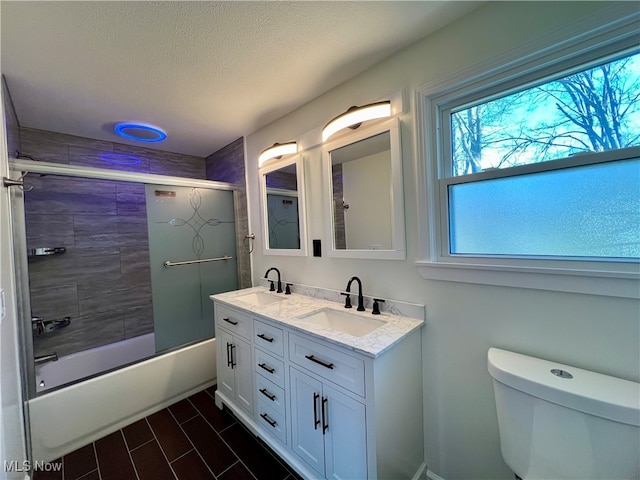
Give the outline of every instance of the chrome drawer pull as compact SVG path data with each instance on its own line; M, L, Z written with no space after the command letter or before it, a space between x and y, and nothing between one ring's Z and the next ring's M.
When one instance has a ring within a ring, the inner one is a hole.
M274 420L270 419L266 413L263 413L259 415L269 424L273 427L275 428L277 424L278 423Z
M335 364L331 363L327 363L324 361L318 359L313 355L305 355L305 358L323 366L324 367L329 369L333 369Z
M277 396L272 394L265 388L261 389L258 390L265 396L272 401L275 401L276 397Z
M258 337L268 342L272 343L274 340L274 338L267 337L267 336L261 333L257 335Z
M233 325L237 325L238 323L238 321L233 321L228 318L223 318L223 320Z
M275 373L275 369L267 366L265 363L261 363L261 364L257 365L271 374Z

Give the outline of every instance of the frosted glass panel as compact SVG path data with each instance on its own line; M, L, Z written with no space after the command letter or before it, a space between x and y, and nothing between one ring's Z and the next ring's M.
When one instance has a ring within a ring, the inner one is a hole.
M640 258L640 158L511 177L459 184L449 186L450 254L476 254Z
M197 188L156 185L146 185L146 193L156 350L160 352L182 345L214 336L214 327L211 294L237 289L237 276L233 192ZM178 262L224 257L231 256L232 260L217 261L165 267L165 261Z

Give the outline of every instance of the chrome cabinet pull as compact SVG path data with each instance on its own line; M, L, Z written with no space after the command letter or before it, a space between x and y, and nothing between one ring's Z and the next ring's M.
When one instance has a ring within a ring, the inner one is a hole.
M233 321L228 318L223 318L223 320L233 325L237 325L238 323L238 321Z
M272 401L275 401L276 397L277 396L272 394L265 388L261 389L258 390L265 396Z
M274 338L267 337L267 336L261 333L257 335L260 338L268 342L272 343L274 340Z
M272 374L275 372L275 368L268 367L265 363L262 363L258 365L258 366L265 370L271 374Z
M325 406L329 405L328 404L328 398L323 396L322 401L322 428L323 436L329 427L328 420L328 414L325 410Z
M313 400L314 420L314 430L318 430L317 429L320 424L320 420L318 419L317 410L317 401L319 398L319 394L314 392Z
M318 359L313 355L305 355L305 358L316 363L321 365L326 368L331 369L335 368L333 363L328 363L322 360Z

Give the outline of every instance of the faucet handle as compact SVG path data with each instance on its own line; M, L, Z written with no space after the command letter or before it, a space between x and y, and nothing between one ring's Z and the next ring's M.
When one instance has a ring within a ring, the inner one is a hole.
M341 293L342 296L343 294L346 298L345 299L345 304L344 308L352 308L350 296L350 293Z
M384 303L385 301L386 300L375 298L374 297L374 301L372 309L372 314L377 315L381 314L380 313L379 306L379 302Z
M275 291L274 281L270 280L269 279L270 286L269 291Z
M289 288L293 285L290 283L286 283L285 293L286 295L290 295L291 293L291 288Z

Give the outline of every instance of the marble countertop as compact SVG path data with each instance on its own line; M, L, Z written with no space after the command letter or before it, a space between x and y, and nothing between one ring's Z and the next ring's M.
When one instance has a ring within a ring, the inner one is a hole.
M293 293L288 295L271 292L265 287L254 287L245 289L211 295L211 299L269 319L298 331L326 340L341 346L374 358L380 355L400 341L411 332L419 328L424 324L423 320L388 313L383 311L380 315L372 315L370 308L363 312L356 311L354 297L354 308L345 310L342 304L319 298ZM305 322L302 317L322 308L329 308L359 316L363 319L386 321L386 323L360 338L328 328ZM239 298L251 293L259 293L283 298L284 300L258 307Z

